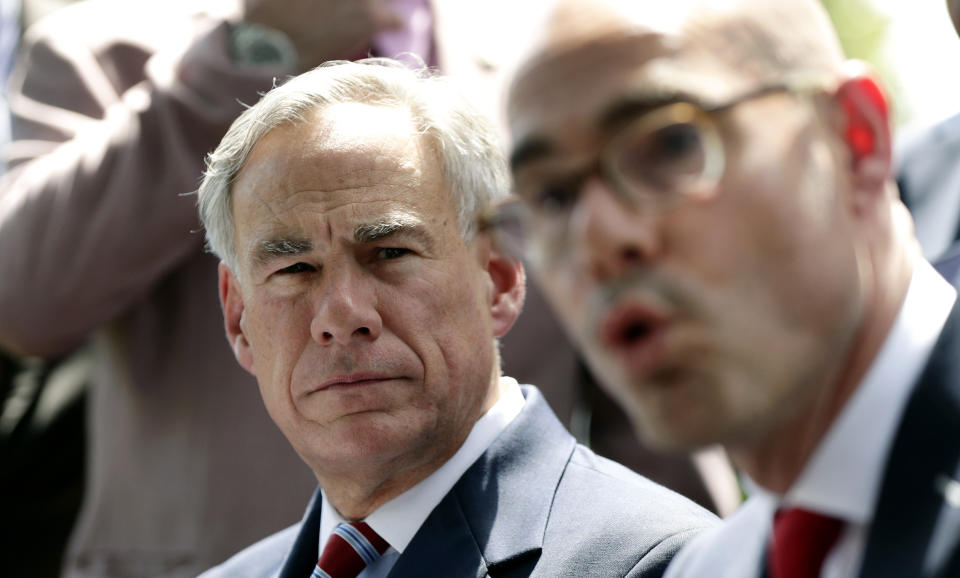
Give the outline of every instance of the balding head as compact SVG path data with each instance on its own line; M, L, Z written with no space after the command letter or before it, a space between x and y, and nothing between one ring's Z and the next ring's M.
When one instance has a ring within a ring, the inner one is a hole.
M564 0L558 6L530 58L518 70L508 104L513 141L511 165L516 191L527 207L526 222L542 286L602 382L621 403L650 442L672 449L714 443L747 446L789 420L824 427L881 342L909 280L905 227L894 227L895 195L890 177L890 137L885 98L869 74L847 66L827 15L817 0L673 0L663 3L633 0ZM827 398L819 415L802 413Z
M564 0L558 4L530 57L517 76L525 80L544 65L586 45L615 45L646 37L648 51L636 55L637 59L649 61L643 82L649 86L699 100L706 104L719 104L762 86L826 83L840 76L843 56L837 37L821 4L816 0L677 0L656 4L631 0ZM526 82L514 84L514 94L524 91Z

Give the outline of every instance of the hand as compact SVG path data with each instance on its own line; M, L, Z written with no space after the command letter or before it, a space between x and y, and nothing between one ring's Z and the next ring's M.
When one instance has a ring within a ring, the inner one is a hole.
M297 50L301 69L307 70L329 60L348 59L356 56L368 48L377 34L382 31L401 26L402 22L390 7L387 0L243 0L244 17L246 21L270 27L285 33Z

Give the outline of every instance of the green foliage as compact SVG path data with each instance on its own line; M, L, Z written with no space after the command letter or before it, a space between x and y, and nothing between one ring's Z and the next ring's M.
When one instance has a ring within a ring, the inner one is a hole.
M901 85L894 69L886 59L884 52L889 24L888 18L876 8L870 0L820 0L832 19L847 58L862 60L870 64L884 83L892 102L895 120L899 123L903 122L908 113L902 105L898 96L902 94Z
M834 23L847 56L872 62L879 61L889 22L886 17L878 11L869 0L821 0Z

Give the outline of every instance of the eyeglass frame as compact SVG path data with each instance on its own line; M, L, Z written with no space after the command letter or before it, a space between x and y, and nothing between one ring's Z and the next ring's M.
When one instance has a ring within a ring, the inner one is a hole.
M646 202L658 204L694 196L689 191L666 196L657 195L625 185L622 179L617 178L604 162L609 150L615 150L614 145L622 140L622 135L633 132L637 124L656 115L678 111L699 120L702 126L710 127L708 138L713 143L715 159L705 162L704 172L710 171L712 181L706 181L713 190L721 180L726 169L726 158L724 146L712 116L752 100L776 93L787 93L797 95L808 95L825 91L827 83L817 80L810 82L783 82L764 85L720 104L707 106L681 98L652 108L620 127L608 140L594 160L585 167L571 174L569 180L578 183L578 189L592 176L599 176L608 186L610 191L629 207L638 207ZM523 228L532 210L528 208L531 202L514 192L510 197L494 204L477 216L477 230L502 232L507 224L518 221ZM520 248L525 242L508 242L501 238L500 242L513 257L535 261L526 247ZM518 232L514 236L521 239L526 232Z

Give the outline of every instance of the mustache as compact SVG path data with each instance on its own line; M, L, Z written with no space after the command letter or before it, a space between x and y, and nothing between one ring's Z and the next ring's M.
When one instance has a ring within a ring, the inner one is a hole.
M667 274L659 270L645 269L608 281L592 294L588 303L588 319L596 323L612 306L627 300L636 300L655 308L671 316L680 315L697 317L705 314L706 296L699 286L678 277Z

